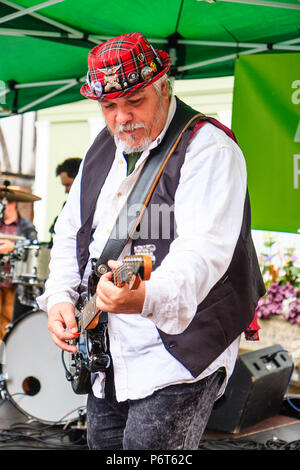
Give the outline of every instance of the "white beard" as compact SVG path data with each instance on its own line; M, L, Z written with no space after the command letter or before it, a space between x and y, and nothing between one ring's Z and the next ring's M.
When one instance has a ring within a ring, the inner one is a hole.
M148 148L152 142L150 138L147 136L137 145L135 145L135 137L129 135L127 138L130 142L124 140L120 137L120 133L124 131L130 131L141 128L145 129L145 128L144 124L140 123L141 124L137 123L135 124L131 124L119 125L116 130L116 135L118 139L122 144L124 153L142 152Z
M123 150L125 153L142 152L148 148L152 141L151 141L150 137L146 137L137 145L134 144L135 139L134 136L128 136L128 139L132 142L125 141L120 137L120 133L124 131L132 131L136 129L145 129L144 124L120 124L117 128L115 134L112 132L108 126L107 127L111 135L117 137L118 140L122 145Z
M141 152L141 153L147 149L150 145L152 141L151 140L149 137L145 137L139 144L140 145L134 145L134 140L131 146L128 142L123 141L125 140L120 139L121 144L122 142L123 150L126 154L136 152Z
M120 136L121 132L128 131L132 131L140 128L147 129L143 123L133 123L135 124L130 123L122 125L122 124L118 125L114 134L109 127L106 122L107 127L110 133L116 137L122 144L124 153L142 152L148 149L152 141L148 135L137 145L135 145L135 137L130 135L127 136L127 140L125 142ZM162 99L160 98L159 104L157 112L156 118L157 122L163 114L164 109L162 103ZM151 133L151 129L149 129L149 134Z

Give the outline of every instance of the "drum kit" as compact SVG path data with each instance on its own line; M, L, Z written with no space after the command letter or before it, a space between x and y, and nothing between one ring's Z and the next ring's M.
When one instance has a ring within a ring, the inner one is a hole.
M85 413L86 396L75 394L66 378L66 367L63 353L52 341L47 326L47 314L39 309L36 298L43 293L45 284L49 274L50 249L48 243L31 242L20 236L0 234L0 239L9 239L15 241L15 247L13 252L0 256L0 282L8 281L17 286L16 290L20 303L29 306L28 312L7 327L7 332L0 344L0 397L11 402L18 410L30 420L34 420L47 424L64 424L80 420L82 424L82 417ZM0 186L0 200L10 200L26 202L35 201L41 199L31 194Z

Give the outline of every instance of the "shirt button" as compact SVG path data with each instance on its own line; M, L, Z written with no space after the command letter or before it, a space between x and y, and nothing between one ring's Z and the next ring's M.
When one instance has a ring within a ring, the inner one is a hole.
M118 192L117 195L117 197L121 197L122 196L122 192Z

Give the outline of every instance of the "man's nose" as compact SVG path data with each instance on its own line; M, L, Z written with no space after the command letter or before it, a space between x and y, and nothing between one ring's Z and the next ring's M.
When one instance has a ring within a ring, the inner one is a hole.
M122 124L123 125L131 121L132 119L132 114L128 109L127 107L120 107L117 111L116 117L116 121L118 125Z

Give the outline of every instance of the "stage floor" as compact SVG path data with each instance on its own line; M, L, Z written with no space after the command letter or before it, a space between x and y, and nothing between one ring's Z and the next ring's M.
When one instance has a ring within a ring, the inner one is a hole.
M276 415L242 430L236 434L231 434L208 430L204 434L200 448L210 450L300 450L300 420L291 416L281 415Z
M0 450L87 450L86 442L85 423L78 420L58 426L54 424L45 424L38 421L30 421L28 417L17 409L7 400L0 400ZM286 414L280 414L264 420L236 434L230 434L208 430L204 434L199 450L300 450L300 419Z
M0 451L3 450L87 450L85 427L85 418L83 424L78 420L60 425L53 423L43 423L38 420L33 420L20 411L7 399L3 400L0 399Z

